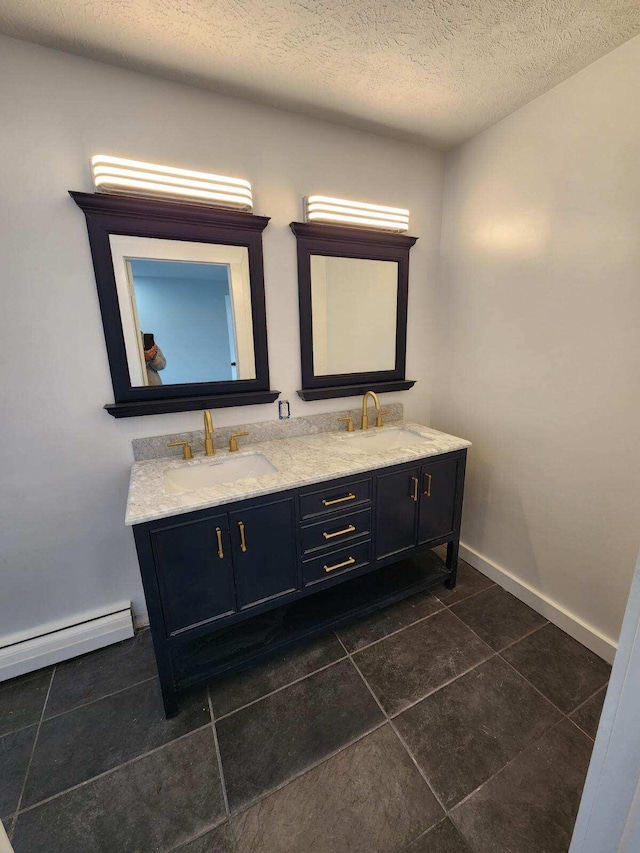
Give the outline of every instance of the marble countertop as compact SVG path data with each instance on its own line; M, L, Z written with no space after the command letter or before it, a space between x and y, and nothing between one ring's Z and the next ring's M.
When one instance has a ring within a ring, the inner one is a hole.
M369 433L375 434L400 428L408 430L429 439L428 443L371 453L357 449L351 439L363 433L330 432L252 443L243 443L241 451L230 455L236 458L249 453L259 453L265 456L277 470L261 476L176 494L167 493L164 488L164 471L187 466L216 465L229 456L229 450L217 450L214 457L197 456L189 461L166 457L135 462L132 467L125 522L129 526L267 494L291 489L442 454L471 446L471 442L418 424L402 422L378 428L371 428Z

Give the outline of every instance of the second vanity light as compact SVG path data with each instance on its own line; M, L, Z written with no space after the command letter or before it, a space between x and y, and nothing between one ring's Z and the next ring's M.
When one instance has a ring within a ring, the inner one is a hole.
M316 195L305 198L305 217L307 222L317 222L397 232L407 232L409 227L409 210Z

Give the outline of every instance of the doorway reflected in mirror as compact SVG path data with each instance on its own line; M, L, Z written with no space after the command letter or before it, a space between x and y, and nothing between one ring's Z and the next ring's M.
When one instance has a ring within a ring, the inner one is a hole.
M236 334L229 279L228 265L127 258L129 279L140 331L147 336L148 347L142 342L142 353L148 385L175 384L232 380L237 378Z
M111 235L110 239L131 387L149 387L232 381L256 378L248 256L246 247L205 244Z

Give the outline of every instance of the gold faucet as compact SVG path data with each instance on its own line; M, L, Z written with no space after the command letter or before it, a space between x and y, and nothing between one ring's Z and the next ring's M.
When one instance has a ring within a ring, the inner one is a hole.
M215 451L213 441L213 432L214 430L212 420L211 412L207 410L203 411L204 420L204 438L205 456L211 456L215 455Z
M369 420L367 411L368 399L370 395L373 399L377 412L380 412L380 402L377 394L373 391L369 390L365 392L363 398L361 424L361 429L366 431L369 427Z

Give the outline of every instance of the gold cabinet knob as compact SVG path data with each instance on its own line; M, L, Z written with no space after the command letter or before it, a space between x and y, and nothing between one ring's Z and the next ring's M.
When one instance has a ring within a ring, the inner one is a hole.
M353 418L349 416L337 418L338 422L347 422L347 432L354 432L354 427Z
M241 437L249 436L250 432L238 432L240 433L235 433L230 436L229 445L229 452L237 452L239 448L238 446L237 439Z
M390 410L382 410L377 413L376 422L376 427L379 427L378 428L383 426L383 417L389 414L390 414Z
M191 447L189 443L185 441L180 442L176 442L168 443L166 447L177 447L179 446L183 448L182 455L184 460L192 459L193 455Z

